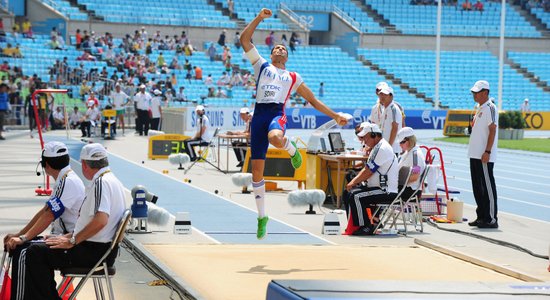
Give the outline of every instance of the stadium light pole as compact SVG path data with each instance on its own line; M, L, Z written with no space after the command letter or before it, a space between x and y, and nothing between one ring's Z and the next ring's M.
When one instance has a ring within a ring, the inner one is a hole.
M502 110L502 106L503 96L502 97L503 89L503 78L504 56L504 39L505 29L506 7L506 0L502 0L501 5L501 13L500 32L499 55L499 68L498 91L498 111Z
M441 24L442 4L442 0L438 0L437 17L436 40L436 52L435 85L435 98L434 109L438 110L440 103L440 90L439 92L440 86L440 63L441 41Z

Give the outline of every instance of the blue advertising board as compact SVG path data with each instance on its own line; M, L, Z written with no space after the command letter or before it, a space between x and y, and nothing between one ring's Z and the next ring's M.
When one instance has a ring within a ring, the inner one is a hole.
M286 111L288 118L287 129L314 129L331 120L329 117L312 108L288 108ZM406 120L405 118L406 125L415 129L442 129L444 124L447 111L445 110L406 110ZM353 124L348 124L347 128L352 128L362 122L367 121L371 110L370 109L349 109L335 110L350 114L353 116Z
M309 29L313 31L330 31L330 14L328 13L313 12L295 11L295 13L299 16L301 21L306 23Z
M286 108L287 120L287 129L314 129L331 120L329 117L318 111L313 108L291 108ZM443 129L447 110L406 110L406 125L415 129ZM231 130L237 128L244 128L245 124L239 117L239 108L221 108L207 107L206 114L210 122L210 127L218 127ZM362 122L368 121L371 109L335 109L335 111L347 113L353 116L353 122L351 122L344 128L348 129L353 128ZM187 117L186 130L196 130L198 123L196 113L192 108L186 111Z

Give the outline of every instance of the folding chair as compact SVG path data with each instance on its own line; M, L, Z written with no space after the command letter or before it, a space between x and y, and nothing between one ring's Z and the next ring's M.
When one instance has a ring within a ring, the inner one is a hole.
M96 264L91 268L65 268L60 270L63 278L58 286L58 290L60 290L60 297L62 298L75 278L81 278L78 284L68 300L74 300L88 279L92 278L94 282L94 286L96 297L96 299L105 299L101 279L105 279L109 295L109 299L114 299L114 293L111 281L111 277L115 275L116 271L114 265L109 267L107 264L106 259L110 254L119 244L123 238L125 230L131 216L131 210L127 209L124 212L109 248Z
M198 162L205 162L207 163L216 169L222 172L223 172L221 169L209 160L208 159L208 153L211 152L213 157L213 161L215 162L217 158L216 158L214 149L215 145L214 143L217 138L218 133L219 135L220 128L216 128L212 137L208 145L204 146L199 146L199 151L197 152L198 156L196 160L184 171L184 175L185 174ZM212 150L209 149L212 148Z
M416 231L423 232L422 215L419 202L418 195L422 190L429 169L427 165L421 174L418 187L411 195L408 199L403 199L402 195L406 188L413 169L408 168L405 173L400 169L399 176L399 182L402 183L402 188L394 199L390 204L378 204L375 216L381 208L383 210L380 214L380 220L374 231L376 233L378 229L389 228L395 228L399 233L398 225L403 225L403 230L401 232L405 234L408 232L407 225L412 225ZM397 223L400 218L403 223Z

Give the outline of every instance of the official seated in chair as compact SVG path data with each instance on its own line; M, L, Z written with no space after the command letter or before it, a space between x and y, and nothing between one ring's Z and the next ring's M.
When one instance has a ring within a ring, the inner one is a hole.
M91 137L91 128L96 126L96 123L100 120L101 116L99 111L95 106L94 102L92 101L88 101L87 106L88 108L83 117L81 121L81 125L80 127L82 134L81 138L82 137Z
M194 136L190 139L184 141L185 147L185 152L188 154L192 161L194 161L198 158L195 151L194 147L197 146L201 147L208 146L210 141L212 137L212 133L209 129L210 125L210 122L208 118L205 114L205 109L203 105L199 105L195 108L196 116L196 126L197 130Z
M367 122L361 124L361 130L356 134L371 150L364 168L345 186L349 196L344 200L351 214L353 223L359 227L352 235L373 235L375 226L370 212L375 212L376 204L385 203L389 203L394 200L397 195L398 189L398 162L392 147L387 141L382 138L382 133L378 125Z
M82 181L75 172L71 169L70 163L69 151L66 145L60 142L54 141L47 143L44 147L41 157L41 163L46 174L53 177L55 181L54 191L51 197L47 200L45 204L21 230L15 233L7 234L4 238L4 247L9 250L13 258L11 271L12 281L11 289L12 299L24 299L23 291L17 287L24 286L24 277L26 266L24 262L26 261L26 249L34 242L43 238L39 236L51 223L51 235L58 235L65 234L74 230L76 221L78 217L80 208L85 198L85 188Z
M244 131L228 131L227 134L229 135L240 136L249 140L250 136L250 123L252 119L252 114L247 106L240 109L240 116L241 120L245 122L245 127ZM238 163L237 167L241 168L244 164L244 160L246 156L246 151L247 153L246 147L249 146L249 141L243 142L245 141L232 141L232 144L235 155L239 163Z
M399 191L405 186L405 188L401 196L404 201L408 201L416 190L420 189L416 196L421 196L421 189L420 185L421 175L424 171L426 167L425 156L421 148L417 144L417 140L412 128L408 127L404 127L398 132L397 139L399 141L402 152L399 157L399 169L405 168L409 170L410 175L406 183L399 182Z
M102 145L95 143L83 146L80 156L82 167L82 173L86 179L90 180L91 184L86 187L86 197L80 210L79 216L76 221L74 231L67 234L47 238L44 243L34 243L27 248L26 259L26 278L24 287L25 299L59 299L58 293L54 279L54 270L69 267L92 268L110 247L113 238L120 221L126 208L124 188L121 183L110 170L106 150ZM108 266L112 266L119 249L114 249L106 259Z

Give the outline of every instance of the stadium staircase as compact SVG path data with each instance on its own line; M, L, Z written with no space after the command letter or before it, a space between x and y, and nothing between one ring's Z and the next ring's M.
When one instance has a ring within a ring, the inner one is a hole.
M517 62L513 59L509 57L515 57L508 52L508 56L505 61L511 68L515 70L526 78L531 82L535 84L546 92L550 92L550 86L548 85L548 81L544 80L540 73L536 73L527 66L522 65L520 62Z
M373 10L372 6L360 0L352 0L351 2L355 3L364 12L376 22L380 24L381 27L386 29L386 33L393 34L402 34L402 31L398 30L395 25L392 24L374 9Z
M391 81L393 86L398 86L402 89L406 91L420 100L429 103L433 106L434 102L433 99L428 97L423 93L418 91L418 89L413 87L408 83L403 81L387 70L381 67L377 64L370 60L366 59L362 56L360 56L359 59L363 64L387 79L387 80ZM441 106L441 108L449 108L447 107Z
M222 13L222 15L227 16L237 24L237 28L240 30L244 29L244 28L247 24L245 20L241 18L239 18L237 13L235 12L234 11L233 15L230 15L229 9L226 7L221 3L214 0L208 0L207 3L214 6L216 10Z
M71 6L76 7L83 13L88 14L89 18L93 19L91 20L104 21L104 18L96 13L95 10L88 9L86 5L84 4L79 4L77 0L68 0L71 5Z
M543 37L548 38L550 38L550 34L549 30L546 25L542 22L542 20L535 15L533 14L529 11L522 9L520 5L516 5L513 0L508 0L508 4L516 10L521 16L541 33Z

